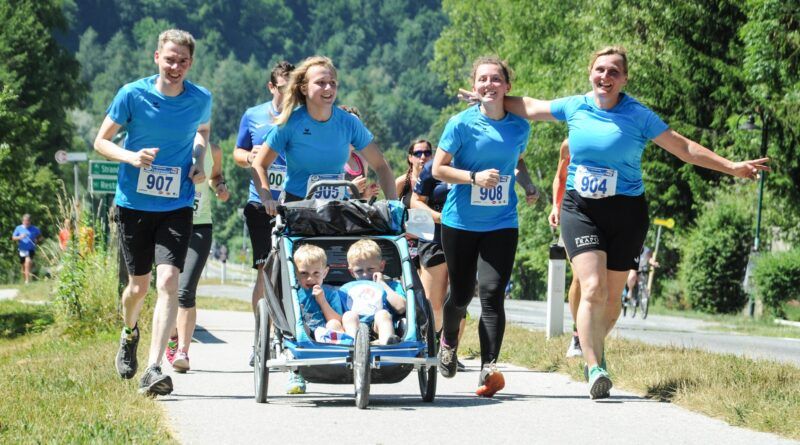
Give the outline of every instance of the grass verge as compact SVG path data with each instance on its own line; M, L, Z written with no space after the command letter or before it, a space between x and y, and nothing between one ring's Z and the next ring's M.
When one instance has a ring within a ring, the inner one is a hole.
M198 309L219 310L240 311L251 312L252 308L250 302L231 298L198 296L196 299L196 306Z
M0 443L8 444L19 443L176 443L165 425L160 406L154 400L140 396L136 390L138 378L122 381L114 370L113 361L118 343L118 333L102 332L79 338L65 337L55 327L42 333L10 340L0 340L0 406Z
M619 338L608 338L606 347L609 366L615 387L639 394L645 397L672 403L725 421L729 424L777 434L794 439L800 439L800 368L787 364L743 358L729 354L714 354L686 348L654 346ZM540 371L568 373L574 380L583 381L583 361L579 359L565 359L568 337L547 340L542 332L529 330L508 324L505 334L501 360ZM459 351L469 355L479 355L476 320L470 319Z
M51 307L38 304L34 305L12 300L2 300L0 303L0 339L9 339L31 333L40 332L50 325L54 322L54 316Z

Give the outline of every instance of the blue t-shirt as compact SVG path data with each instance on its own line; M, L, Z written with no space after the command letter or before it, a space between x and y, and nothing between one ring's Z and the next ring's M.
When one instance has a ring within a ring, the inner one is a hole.
M181 168L179 194L176 198L156 196L137 192L138 183L141 170L126 163L120 163L115 202L118 206L139 210L163 212L193 206L194 194L194 184L188 175L192 165L194 140L199 125L209 123L211 115L211 92L188 81L184 81L184 91L176 97L165 96L157 90L155 85L158 74L124 85L118 92L106 112L113 121L128 130L123 147L134 152L144 148L160 148L152 165L157 166Z
M19 225L14 229L13 236L16 237L22 235L28 235L18 242L18 250L31 252L36 250L36 239L41 235L41 231L36 226L32 225L26 228L24 225Z
M385 289L378 283L368 280L354 280L343 285L339 289L341 304L345 311L355 310L359 312L359 318L362 323L371 323L374 319L374 315L377 310L384 309L388 311L392 315L393 319L398 319L400 315L388 301ZM405 291L401 283L396 280L387 280L386 283L392 290L406 300Z
M448 195L442 213L442 223L447 226L463 230L482 232L519 227L516 208L517 198L514 190L515 178L515 168L519 158L526 148L531 126L527 121L511 113L499 120L493 120L482 114L478 106L473 106L449 119L438 145L453 157L451 164L454 168L478 172L493 168L499 170L501 176L509 176L508 181L491 190L483 189L475 185L477 195L485 200L500 197L508 201L505 205L472 205L473 186L469 184L455 184Z
M323 313L318 303L312 294L312 289L306 289L301 287L297 290L298 300L301 310L302 317L297 321L300 326L303 320L309 327L312 333L317 327L325 327L326 321ZM323 283L322 288L325 294L326 299L334 311L341 315L345 312L337 288Z
M263 144L266 136L274 125L273 121L277 114L271 100L265 103L252 107L246 110L241 119L236 145L238 147L246 150L251 151L254 146ZM253 179L251 179L249 185L249 194L248 201L253 202L260 203L260 198ZM273 163L271 167L285 168L286 163L283 156L278 156ZM281 193L279 190L270 190L274 200L278 200Z
M628 95L622 94L617 105L609 110L600 109L595 103L593 93L587 95L564 97L551 102L550 111L557 120L567 121L569 132L569 148L571 157L568 172L566 186L566 190L576 190L574 177L578 166L595 167L617 170L616 195L638 196L644 193L644 184L642 180L641 158L646 142L660 135L669 128L655 113Z
M373 140L373 136L358 118L334 106L332 116L325 122L316 121L309 115L305 105L295 109L286 125L274 127L266 137L266 144L272 149L285 157L287 166L287 176L285 184L285 191L297 196L305 197L307 190L307 183L311 175L336 175L344 173L344 166L348 159L351 145L357 150L362 150Z
M426 204L434 211L438 212L442 211L447 198L448 194L451 189L451 185L434 178L432 172L432 159L425 164L419 175L413 191L417 194L427 198ZM441 224L437 223L435 225L434 237L431 242L441 244Z

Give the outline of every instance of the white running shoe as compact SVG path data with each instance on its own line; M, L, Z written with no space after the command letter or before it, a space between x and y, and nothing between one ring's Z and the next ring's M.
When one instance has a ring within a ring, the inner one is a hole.
M567 358L578 357L582 356L582 351L580 343L578 336L573 334L572 339L570 342L566 355Z

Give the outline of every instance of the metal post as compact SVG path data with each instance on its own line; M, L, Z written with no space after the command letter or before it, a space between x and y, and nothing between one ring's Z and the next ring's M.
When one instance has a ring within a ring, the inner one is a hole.
M563 246L556 244L551 244L549 254L547 298L546 325L546 336L549 338L562 335L564 331L563 325L565 286L566 262L566 252Z
M654 266L649 268L647 288L650 292L650 298L652 298L654 294L653 291L653 285L655 270ZM658 225L657 236L652 258L654 262L656 261L660 243L660 239L662 231L662 226Z
M79 179L78 181L79 171L78 164L77 162L73 162L74 182L74 195L75 205L77 205L79 201L79 194L78 190L79 186Z

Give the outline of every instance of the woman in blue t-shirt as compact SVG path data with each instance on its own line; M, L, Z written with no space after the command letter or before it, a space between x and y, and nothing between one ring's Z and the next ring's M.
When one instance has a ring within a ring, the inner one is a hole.
M306 59L291 73L285 94L281 113L274 121L276 125L266 136L264 147L257 155L252 165L262 183L256 187L267 212L273 216L276 212L276 204L269 192L266 172L273 161L281 154L286 157L287 173L284 189L286 202L303 199L312 184L317 181L344 178L344 166L348 159L351 145L365 158L370 167L376 171L381 186L387 199L396 199L392 172L370 133L357 117L334 106L338 89L337 72L330 59L318 55ZM334 187L319 191L320 198L337 199L344 196L345 189Z
M593 90L585 95L567 97L549 101L524 97L506 98L505 105L507 111L532 120L551 121L558 120L568 122L570 159L561 219L562 233L566 248L581 287L581 300L578 311L577 323L580 342L586 361L591 398L607 398L612 384L607 371L604 353L604 340L620 313L620 298L629 269L636 268L649 223L641 166L641 156L646 143L650 140L685 162L743 178L756 179L760 170L770 170L765 164L769 158L733 162L670 129L655 113L622 91L628 80L627 56L623 47L606 47L594 54L589 65L589 80ZM462 91L462 99L482 101L470 92Z
M450 296L445 303L439 358L441 375L453 378L457 369L457 350L459 325L474 294L476 271L482 310L479 329L482 368L476 395L490 397L504 386L504 378L495 365L501 346L505 327L504 290L512 271L518 238L517 197L513 186L518 180L526 191L530 204L539 196L531 182L521 157L527 145L530 129L527 121L504 110L504 97L511 87L509 69L505 62L496 57L481 57L474 62L472 74L473 92L484 99L479 106L470 107L449 120L441 137L433 160L432 173L435 178L454 185L448 194L441 212L441 241L447 264L450 286Z

